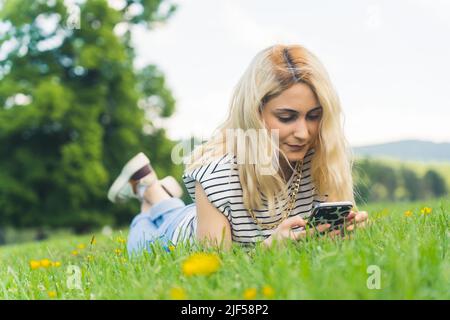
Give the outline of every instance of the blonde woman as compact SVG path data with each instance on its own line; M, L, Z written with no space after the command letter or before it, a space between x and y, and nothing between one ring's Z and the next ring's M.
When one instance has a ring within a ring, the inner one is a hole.
M113 202L137 197L142 203L141 212L131 223L128 246L130 252L148 249L150 244L158 240L167 245L175 245L181 241L202 241L227 248L234 242L244 245L251 245L261 241L266 247L287 238L296 240L310 235L314 232L326 232L330 225L321 225L314 229L305 228L312 209L319 202L351 201L355 207L351 170L352 162L350 150L343 133L340 102L325 69L317 57L304 47L297 45L274 45L263 50L256 55L236 86L231 101L227 120L219 126L210 140L194 149L188 160L182 179L194 203L186 205L180 199L182 190L173 177L167 177L159 181L147 157L141 153L128 162L110 189L108 197ZM368 213L354 211L349 216L350 225L345 226L349 232L358 226L364 226ZM342 231L335 230L327 232L333 237Z

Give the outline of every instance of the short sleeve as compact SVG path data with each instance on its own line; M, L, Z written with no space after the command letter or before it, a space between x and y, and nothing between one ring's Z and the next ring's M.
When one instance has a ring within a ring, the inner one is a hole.
M231 219L230 210L230 203L233 198L242 191L240 183L237 169L235 165L235 158L230 155L225 155L220 158L199 167L191 171L185 171L182 177L188 192L193 201L195 202L195 181L199 182L203 189L210 203L226 216L229 220Z

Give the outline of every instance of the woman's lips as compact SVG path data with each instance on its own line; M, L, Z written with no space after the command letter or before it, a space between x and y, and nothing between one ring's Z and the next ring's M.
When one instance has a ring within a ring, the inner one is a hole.
M291 145L286 143L286 144L290 149L294 151L298 151L302 150L307 146L305 145Z

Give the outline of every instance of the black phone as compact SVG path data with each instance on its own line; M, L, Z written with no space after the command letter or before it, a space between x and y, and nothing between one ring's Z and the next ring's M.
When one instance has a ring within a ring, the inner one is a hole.
M321 224L332 224L328 230L336 230L345 222L347 217L350 213L353 206L352 202L348 201L343 201L341 202L327 202L321 203L314 207L311 214L309 218L307 218L309 223L314 227Z

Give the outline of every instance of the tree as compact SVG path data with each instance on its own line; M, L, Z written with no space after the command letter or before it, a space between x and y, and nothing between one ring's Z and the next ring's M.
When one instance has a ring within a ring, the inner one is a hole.
M407 168L403 167L400 170L400 174L402 178L403 182L403 185L407 191L409 200L415 201L416 200L423 198L423 186L420 180L415 172Z
M354 169L356 186L355 189L357 193L357 198L364 202L368 201L395 200L395 191L397 187L397 176L395 170L387 165L366 158L366 159L356 162Z
M5 0L0 15L0 24L7 31L0 35L0 69L0 218L1 222L21 226L34 226L38 225L61 226L73 225L79 229L116 221L128 221L132 213L138 209L135 205L113 207L106 201L106 191L125 161L140 150L150 151L153 165L164 174L180 175L180 168L173 166L170 160L170 148L176 143L167 139L164 128L155 127L155 118L168 117L173 113L175 102L161 72L153 64L137 71L133 66L135 54L131 44L131 28L140 24L150 29L169 18L177 8L172 5L163 13L162 0L125 0L113 8L107 0L74 1L68 8L63 0Z
M447 194L447 189L445 181L437 172L431 169L429 169L425 174L423 179L425 187L426 192L428 197L439 197L443 196Z

